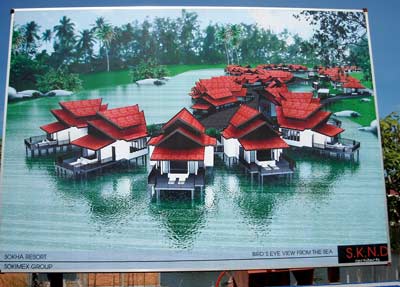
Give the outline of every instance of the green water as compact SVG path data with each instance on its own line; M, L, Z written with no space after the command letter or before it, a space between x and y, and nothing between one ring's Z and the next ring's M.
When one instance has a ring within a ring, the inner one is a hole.
M187 94L197 79L222 74L223 70L200 70L177 75L163 87L138 87L134 84L84 92L67 98L45 98L15 103L8 105L3 172L3 186L1 201L0 250L63 251L119 250L144 251L154 254L160 254L164 251L195 252L211 257L216 250L234 250L244 248L252 251L256 248L277 247L330 246L340 244L354 244L387 242L386 213L378 140L374 134L357 131L357 124L344 119L345 137L361 141L360 164L342 162L299 153L292 155L298 166L291 183L281 178L268 179L262 188L245 176L239 167L227 168L217 157L213 172L208 177L203 201L198 198L192 203L189 197L164 198L158 203L150 199L147 189L147 171L145 167L128 170L118 170L83 181L63 179L56 176L52 157L29 159L25 157L24 138L41 133L39 126L54 120L49 112L49 108L56 108L59 100L94 98L101 97L113 107L138 103L145 113L148 124L164 122L185 106L191 106L191 100Z

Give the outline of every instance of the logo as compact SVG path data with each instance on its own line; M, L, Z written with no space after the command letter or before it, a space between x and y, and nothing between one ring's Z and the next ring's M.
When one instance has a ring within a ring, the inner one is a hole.
M388 261L388 248L387 244L371 244L369 245L352 245L338 246L338 259L339 263L356 263L371 262L375 262Z

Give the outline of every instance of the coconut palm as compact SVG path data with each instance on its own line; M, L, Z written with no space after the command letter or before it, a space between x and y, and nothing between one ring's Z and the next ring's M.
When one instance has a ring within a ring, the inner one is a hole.
M55 34L56 41L54 41L53 47L58 59L60 64L64 63L68 63L71 59L73 54L73 50L76 42L74 31L75 25L69 17L63 16L60 20L58 25L55 26L53 30Z
M12 40L12 53L15 54L16 54L22 51L25 45L24 28L17 25L15 25L13 29Z
M57 37L60 44L60 45L65 46L69 46L75 40L74 33L75 24L71 21L71 19L65 16L63 16L59 22L59 24L54 27L55 36Z
M40 27L35 21L31 21L24 25L25 48L26 53L34 53L36 49L36 41L40 39L39 35L38 34Z
M83 57L83 58L86 64L92 58L93 54L93 49L95 42L94 36L92 31L87 29L85 29L79 33L78 40L76 46L79 57Z
M229 29L223 26L218 28L216 35L217 39L218 39L224 43L224 45L228 66L230 63L230 46L229 48L230 42L230 33Z
M95 23L94 32L97 38L100 42L101 43L101 47L104 48L106 56L107 67L107 71L110 71L109 56L109 52L110 44L115 35L114 29L113 28L111 24L107 23L103 17L98 17L100 18L97 18Z
M236 64L239 64L239 58L238 49L240 45L241 41L242 31L241 26L236 24L232 24L230 27L231 41L231 45L232 43L233 50L236 55Z
M46 42L50 42L52 38L53 34L51 30L52 29L46 29L42 34L42 38L41 36L42 41Z

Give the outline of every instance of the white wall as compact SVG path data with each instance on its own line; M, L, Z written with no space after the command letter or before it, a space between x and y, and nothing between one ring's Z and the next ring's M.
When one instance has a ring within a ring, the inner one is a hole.
M206 146L205 148L204 163L206 167L212 167L214 164L214 146Z
M305 146L310 147L314 146L313 145L313 141L314 139L314 143L320 144L324 144L331 141L331 137L326 136L317 132L307 129L303 131L300 131L300 141L296 141L285 139L284 139L286 143L292 146L301 147Z
M315 132L314 133L314 143L321 144L326 144L327 142L331 142L331 137L329 137L325 135Z
M148 153L147 149L143 149L132 153L130 153L130 148L132 145L132 143L127 141L122 140L118 140L113 143L101 149L101 159L112 157L112 147L115 147L116 155L116 160L127 159L132 159L144 155Z
M300 147L305 146L312 147L312 137L313 131L307 129L303 131L300 131L300 141L296 141L287 139L284 139L286 143L292 146ZM279 130L282 131L282 129Z
M239 146L240 144L238 140L236 139L230 138L232 139L226 139L223 137L221 137L222 143L224 147L224 152L228 157L232 157L239 158Z
M149 160L150 159L152 154L154 150L154 147L156 146L150 145L148 147ZM150 161L150 166L152 166L156 165L157 161Z
M62 141L70 139L72 141L88 134L88 130L87 127L81 128L74 127L70 127L70 128L52 134L52 139Z

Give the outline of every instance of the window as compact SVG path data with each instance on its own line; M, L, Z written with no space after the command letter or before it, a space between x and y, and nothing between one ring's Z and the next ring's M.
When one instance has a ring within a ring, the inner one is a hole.
M293 130L289 129L282 129L282 138L294 141L300 141L300 131Z
M274 159L272 150L270 149L266 149L268 150L258 150L256 154L258 162L259 161L269 161Z
M135 152L144 148L146 148L146 139L144 138L142 138L132 142L130 148L130 153L131 153Z
M188 171L188 165L186 161L170 161L170 173L187 173Z

